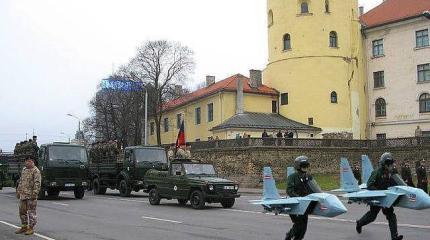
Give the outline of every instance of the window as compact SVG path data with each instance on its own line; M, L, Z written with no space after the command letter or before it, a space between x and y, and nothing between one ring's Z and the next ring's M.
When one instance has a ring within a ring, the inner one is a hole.
M164 126L164 132L168 132L169 130L169 123L168 118L164 118L163 124Z
M283 38L283 48L284 52L286 50L290 50L291 48L291 42L290 33L289 35L288 33L284 35Z
M150 135L154 135L155 126L153 121L152 123L151 121L150 126Z
M269 27L273 25L274 21L273 16L273 11L271 10L269 10L268 15L268 25Z
M384 78L384 71L377 71L379 72L375 72L373 73L374 81L374 88L380 88L385 87Z
M329 0L325 0L325 13L330 13Z
M314 123L314 119L312 118L308 118L308 125L311 125L311 127Z
M199 107L195 109L195 124L198 125L201 123L201 108Z
M309 13L308 3L306 2L302 2L301 5L301 11L302 15L304 13Z
M180 113L176 115L176 118L177 122L176 120L177 129L180 129L181 125L182 118L182 114Z
M214 118L213 111L214 110L213 107L214 106L213 103L211 103L207 105L208 111L208 122L212 122Z
M430 81L430 64L422 64L417 66L418 74L418 82L421 82Z
M380 134L376 134L377 141L378 140L385 140L386 138L386 133L382 133Z
M272 101L272 113L277 113L277 101Z
M422 137L430 137L430 131L422 131Z
M375 113L376 117L385 117L386 115L386 103L384 99L382 98L380 98L376 100L375 105Z
M424 29L426 30L416 31L416 46L417 48L429 46L429 40L428 33L428 29Z
M338 103L337 93L334 91L331 93L331 103Z
M380 40L375 40L372 42L373 50L373 57L383 56L384 54L383 43L383 39L378 39Z
M288 93L282 93L281 96L281 105L288 105L289 100L288 97Z
M426 93L425 93L421 95L419 99L420 113L429 113L430 111L430 94Z
M330 46L331 47L335 48L338 47L338 43L337 34L335 31L331 31L333 32L330 32L329 38L329 42Z

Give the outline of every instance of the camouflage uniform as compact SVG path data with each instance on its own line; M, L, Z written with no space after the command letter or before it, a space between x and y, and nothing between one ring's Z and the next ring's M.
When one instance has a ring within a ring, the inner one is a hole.
M176 158L183 159L187 159L187 155L186 151L180 148L178 150L177 148L176 157Z
M17 196L20 200L19 207L19 214L21 221L23 227L28 227L32 229L36 224L37 220L36 211L37 202L37 198L41 189L41 176L40 172L38 168L34 166L34 167L30 169L24 168L22 172L19 184L17 188Z

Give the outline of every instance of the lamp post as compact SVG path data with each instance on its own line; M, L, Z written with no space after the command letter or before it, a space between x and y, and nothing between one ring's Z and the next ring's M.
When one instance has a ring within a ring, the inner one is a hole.
M81 133L81 127L80 129L81 123L81 119L78 117L72 114L68 113L67 116L72 117L78 120L78 137L77 135L78 140L81 140L81 137L83 140L83 137Z

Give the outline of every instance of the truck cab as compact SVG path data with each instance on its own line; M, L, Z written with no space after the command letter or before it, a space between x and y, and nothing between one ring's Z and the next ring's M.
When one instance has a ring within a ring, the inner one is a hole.
M81 145L55 143L53 144L45 144L40 147L36 164L40 171L42 176L42 187L39 198L44 198L46 193L50 196L58 196L61 191L73 191L76 198L81 200L84 196L85 190L88 186L89 177L87 152L85 147Z
M146 190L146 188L144 176L148 170L153 169L163 170L167 169L167 157L166 152L163 148L155 147L134 146L125 148L123 153L114 159L92 159L90 166L92 175L94 192L96 194L105 194L107 188L114 189L118 189L122 197L129 197L132 191L137 192L141 190Z
M233 207L236 198L241 197L238 193L239 185L232 181L217 177L214 165L194 160L181 160L177 159L170 162L168 171L160 171L152 170L147 173L146 178L146 183L148 184L150 205L159 205L161 199L176 199L180 205L184 205L189 201L194 209L203 209L206 203L220 203L225 208L229 208Z

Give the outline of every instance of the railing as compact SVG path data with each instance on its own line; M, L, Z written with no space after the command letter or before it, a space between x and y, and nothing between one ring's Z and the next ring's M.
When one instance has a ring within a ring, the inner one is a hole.
M339 148L369 148L392 147L411 147L430 146L430 137L421 137L419 138L401 138L377 140L356 140L334 139L299 139L277 138L246 138L223 140L203 141L191 143L193 150L200 149L216 149L250 147L292 147L315 148L324 148L328 147Z

